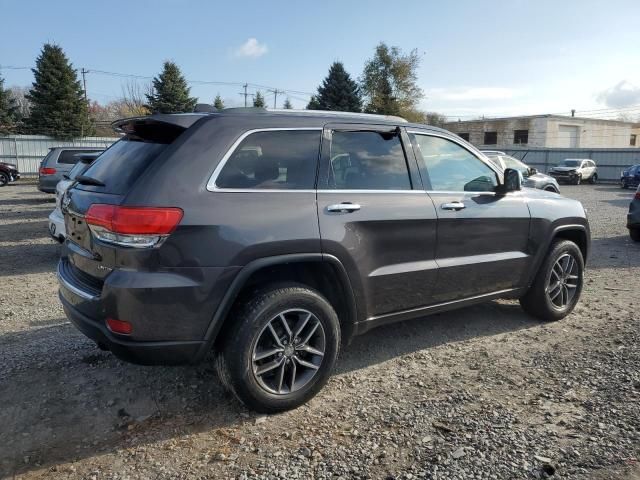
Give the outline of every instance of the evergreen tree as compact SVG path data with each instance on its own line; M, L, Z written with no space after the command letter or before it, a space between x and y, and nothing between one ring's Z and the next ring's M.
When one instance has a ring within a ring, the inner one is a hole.
M334 62L330 67L328 75L323 81L322 85L318 87L318 92L316 99L318 106L314 109L325 110L359 112L361 111L362 103L358 86L356 82L352 80L341 62Z
M36 60L36 68L32 69L35 79L27 97L31 104L31 111L27 123L29 133L50 135L56 138L63 139L91 135L94 130L88 116L88 109L77 73L59 45L45 44L39 56Z
M219 94L215 96L214 103L214 107L219 110L223 110L225 107L224 103L220 95Z
M373 58L366 62L361 80L361 88L366 98L365 112L393 115L400 115L412 120L424 118L424 113L417 109L418 103L424 94L417 84L417 70L420 61L417 51L413 50L408 54L403 54L398 47L389 47L384 43L380 43L377 47Z
M291 103L289 98L287 97L283 105L283 108L286 109L293 109L293 107Z
M256 107L265 108L266 105L264 97L260 91L257 91L253 100L253 107Z
M15 132L16 126L16 122L18 118L19 110L14 98L13 97L10 90L4 90L4 79L0 76L0 135L6 135Z
M308 104L307 105L306 109L311 110L320 110L320 104L316 95L312 95L310 100Z
M151 94L147 94L148 108L153 113L183 113L192 112L197 102L197 98L189 97L190 90L184 77L183 77L179 68L174 62L166 61L163 66L163 70L158 76L153 79L153 90Z

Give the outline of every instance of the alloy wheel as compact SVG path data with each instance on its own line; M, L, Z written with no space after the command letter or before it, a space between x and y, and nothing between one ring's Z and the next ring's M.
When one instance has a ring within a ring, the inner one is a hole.
M269 393L281 395L290 394L303 388L315 377L321 365L325 352L326 342L324 329L320 321L313 313L303 309L289 309L277 314L267 323L258 336L252 351L252 369L254 377L259 385Z
M546 289L546 293L549 300L555 308L560 309L566 308L570 304L574 297L578 288L580 279L578 263L571 254L565 253L558 258L551 270Z

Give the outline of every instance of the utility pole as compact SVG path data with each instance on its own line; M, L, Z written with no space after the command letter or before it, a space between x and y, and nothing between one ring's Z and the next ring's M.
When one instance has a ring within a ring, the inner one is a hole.
M89 107L87 94L86 83L86 73L89 73L89 71L83 68L81 69L81 73L83 81L83 87L85 103L87 104L87 107Z
M282 90L280 90L276 88L277 89L269 90L268 91L273 93L274 95L274 109L277 108L277 97L279 93L286 93Z
M244 107L247 107L247 98L249 95L247 92L248 85L246 82L243 86L244 92L240 92L239 95L244 96Z

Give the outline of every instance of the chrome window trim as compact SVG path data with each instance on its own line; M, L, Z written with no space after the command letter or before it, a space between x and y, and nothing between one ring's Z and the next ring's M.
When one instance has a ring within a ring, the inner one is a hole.
M490 160L479 150L469 148L470 146L450 136L434 132L417 130L407 130L407 134L424 135L442 138L450 141L460 146L487 166L498 175L499 179L503 174L503 172L498 171L496 165ZM426 190L427 193L468 194L489 194L496 195L496 192L482 191L458 191ZM480 155L476 154L480 152Z
M242 193L247 192L276 192L280 193L285 192L309 192L316 191L313 189L245 189L223 188L217 187L216 182L219 175L228 160L242 142L249 136L255 133L265 132L286 131L314 131L323 132L323 127L274 127L272 128L253 129L245 132L235 141L223 156L211 175L207 183L206 190L213 192L217 191ZM319 148L322 138L320 136L318 146Z

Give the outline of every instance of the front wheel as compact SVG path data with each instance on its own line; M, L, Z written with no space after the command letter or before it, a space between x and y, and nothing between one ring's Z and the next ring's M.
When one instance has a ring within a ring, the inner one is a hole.
M521 305L526 312L544 321L554 321L562 319L573 310L579 299L583 284L584 260L580 249L574 242L567 240L556 240L551 246L531 286L527 292L520 300Z
M630 238L635 242L640 242L640 228L630 228L629 230Z
M316 291L300 286L290 286L261 291L230 314L229 321L233 322L222 340L222 346L216 357L216 366L222 382L243 403L253 410L266 413L274 413L298 407L316 395L328 380L337 359L340 342L340 330L338 318L331 304Z
M598 177L597 174L594 173L591 177L590 179L590 183L592 184L596 184L597 182Z
M0 172L0 187L4 187L5 186L9 183L10 179L8 175L9 174L3 173L5 172Z

